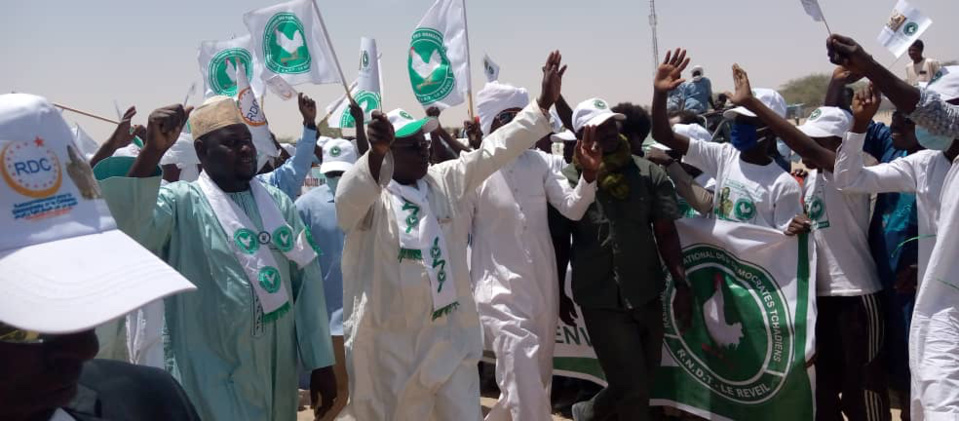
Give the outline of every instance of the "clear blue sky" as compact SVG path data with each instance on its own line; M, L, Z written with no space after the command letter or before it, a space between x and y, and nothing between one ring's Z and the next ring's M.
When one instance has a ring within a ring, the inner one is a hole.
M223 40L247 32L241 18L244 12L277 3L271 0L188 0L138 1L99 0L8 1L0 18L4 62L0 69L0 92L18 91L38 94L69 105L115 118L113 101L139 107L135 123L145 123L147 114L156 107L181 101L192 81L200 85L194 103L201 101L202 89L196 56L200 40ZM612 102L627 101L647 104L651 94L651 38L648 22L649 7L647 0L467 0L475 91L483 87L482 56L487 53L502 66L500 81L528 87L534 97L539 91L540 67L550 49L561 49L569 67L563 91L572 103L597 95ZM730 65L737 61L749 72L755 87L777 87L791 78L832 69L825 57L826 30L803 13L799 0L660 0L658 5L660 54L675 46L688 48L695 64L703 64L717 91L731 87ZM402 107L416 114L422 113L409 86L406 65L409 35L433 0L317 0L348 79L354 78L360 36L375 37L383 57L385 109ZM874 41L896 1L892 0L819 0L833 30L856 38L884 64L895 60ZM959 18L959 2L952 0L916 0L912 2L936 21L924 37L928 56L944 59L959 59L955 23L945 17ZM270 95L264 106L272 128L280 136L299 135L300 120L295 101L283 102ZM313 96L323 108L343 91L337 85L295 87ZM100 141L112 131L111 125L68 114ZM466 115L465 105L447 111L441 119L445 125L458 125ZM906 58L894 66L901 75Z

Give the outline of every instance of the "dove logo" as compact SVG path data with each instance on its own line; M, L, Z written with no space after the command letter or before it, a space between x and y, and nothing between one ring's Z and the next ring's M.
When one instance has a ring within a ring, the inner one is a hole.
M61 187L63 175L59 159L55 152L45 145L45 141L38 137L31 141L14 142L6 143L0 151L0 171L5 182L13 191L28 197L37 199L49 197L58 191Z
M360 70L364 69L369 68L370 62L369 56L369 52L364 50L362 52L360 64Z
M908 36L912 36L918 32L919 26L916 22L910 22L905 25L903 29L903 33Z
M294 244L292 230L287 226L281 226L274 231L272 235L273 244L282 252L286 253L293 249Z
M606 103L605 102L600 100L596 100L594 103L595 108L599 110L604 110L608 108Z
M671 304L676 292L672 282L668 282L663 302L665 329L664 343L668 352L686 374L717 394L737 403L753 405L760 404L776 396L784 384L785 374L793 363L795 352L787 301L772 276L764 268L742 260L720 248L709 245L697 244L684 249L684 263L687 269L687 275L694 297L693 321L689 329L681 333L678 328Z
M745 222L751 220L755 216L756 210L755 206L752 202L747 199L739 199L736 203L734 209L734 213L737 220Z
M258 272L258 281L261 287L267 292L271 294L278 292L282 284L281 282L282 276L276 268L270 266L266 266Z
M380 107L380 97L377 93L366 91L360 91L353 96L356 102L364 111L365 116L370 116L372 112ZM342 128L351 128L355 127L355 120L349 112L344 112L341 117L340 126Z
M241 228L234 233L234 244L241 252L252 255L259 249L259 242L257 239L257 234L253 231L245 228Z
M447 55L442 33L432 28L418 28L412 35L408 64L410 78L414 93L421 104L428 105L445 99L454 89L456 85L455 77Z
M813 228L816 229L828 228L830 224L826 215L826 209L824 200L818 195L807 201L806 210L807 215L813 222Z
M237 88L236 75L237 71L236 62L238 61L244 66L248 80L253 80L252 60L252 56L250 52L242 48L227 48L217 53L210 61L208 67L208 86L218 95L235 96L237 92Z
M273 16L265 26L262 44L266 67L275 73L282 74L298 74L310 71L311 65L311 57L306 42L304 26L295 14L287 12L281 12Z
M815 120L819 118L822 114L822 110L821 109L817 109L813 111L809 117L809 120Z

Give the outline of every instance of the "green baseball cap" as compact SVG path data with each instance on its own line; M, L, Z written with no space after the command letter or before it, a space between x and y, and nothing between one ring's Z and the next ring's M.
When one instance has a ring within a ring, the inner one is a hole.
M427 133L434 131L439 127L439 123L436 119L429 117L417 120L410 114L404 110L400 109L395 109L387 114L388 119L393 126L396 138L400 138L412 136L421 130Z

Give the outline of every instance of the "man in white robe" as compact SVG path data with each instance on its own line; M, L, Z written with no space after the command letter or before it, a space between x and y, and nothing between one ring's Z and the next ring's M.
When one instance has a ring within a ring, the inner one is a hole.
M495 173L477 190L473 207L471 276L487 349L492 349L496 356L496 379L501 393L498 401L487 415L486 420L551 420L550 390L557 319L559 312L559 285L554 252L547 219L547 202L567 218L576 221L581 219L595 198L597 170L602 159L600 149L580 143L577 147L577 158L588 166L574 189L560 172L551 170L552 157L538 150L526 150L514 161ZM477 95L477 108L484 135L493 136L514 118L529 102L527 90L491 81Z
M558 98L561 86L560 54L554 51L544 67L543 92L537 102L516 115L515 120L484 141L482 148L429 168L429 143L424 135L436 127L435 119L413 120L406 112L398 110L391 113L392 126L380 112L375 112L368 129L371 148L340 180L335 200L339 225L346 234L342 265L344 284L344 331L351 398L345 412L359 420L481 420L477 366L482 352L480 324L470 287L466 250L469 220L466 200L486 179L550 132L548 109ZM408 235L432 231L436 238L431 249L414 249Z

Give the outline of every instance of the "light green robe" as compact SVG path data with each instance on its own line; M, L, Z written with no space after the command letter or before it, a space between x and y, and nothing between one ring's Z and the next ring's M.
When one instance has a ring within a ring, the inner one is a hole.
M197 286L196 291L168 297L165 301L166 323L169 339L166 351L171 371L180 381L202 418L209 421L295 420L298 400L297 357L308 371L334 364L320 267L316 259L302 269L271 246L289 295L294 302L293 309L274 322L262 323L262 312L255 300L255 294L207 200L196 183L179 182L160 187L160 170L151 178L125 177L133 158L110 158L97 165L95 172L107 202L119 228L159 256ZM292 201L283 192L265 185L295 234L305 228ZM251 191L227 194L259 228L263 225Z

